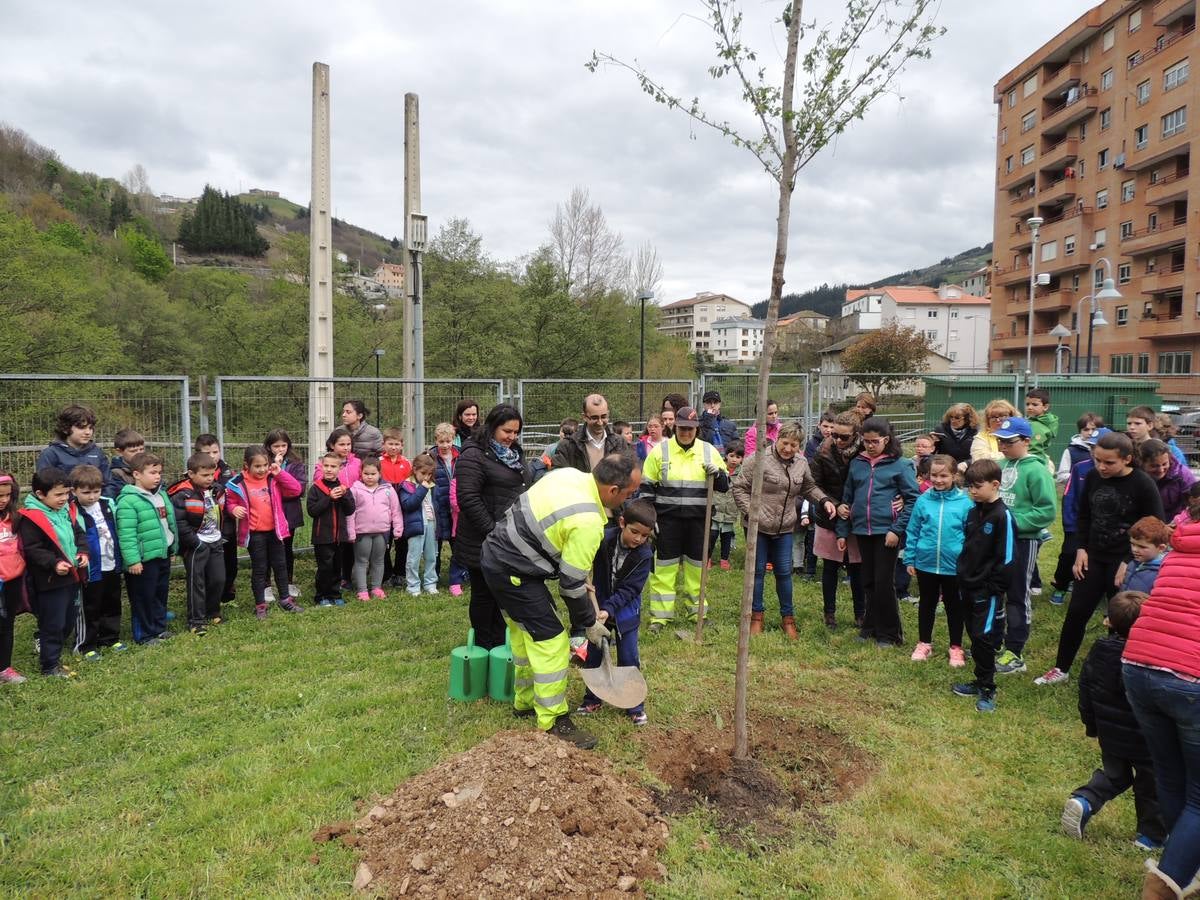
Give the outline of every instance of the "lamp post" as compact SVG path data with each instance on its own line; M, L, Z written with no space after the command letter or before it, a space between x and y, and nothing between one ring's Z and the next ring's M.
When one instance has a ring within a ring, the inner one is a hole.
M964 321L969 320L973 322L972 327L971 356L971 368L973 372L975 369L977 342L975 321L985 318L991 318L978 315L964 316Z
M1089 317L1095 314L1094 295L1088 294L1078 300L1077 307L1075 325L1075 345L1072 360L1072 371L1078 374L1078 364L1080 353L1080 342L1082 331L1082 319L1081 308L1084 301L1089 302L1093 305L1089 308Z
M642 291L637 295L640 307L639 374L639 421L644 422L644 391L645 369L645 305L647 301L653 299L653 293L648 291Z
M1063 343L1063 339L1071 335L1071 330L1059 323L1048 333L1056 338L1058 342L1055 351L1055 374L1061 374L1062 370L1061 361L1061 353L1065 350L1070 353L1069 349Z
M1096 326L1104 327L1108 324L1099 305L1100 301L1123 298L1111 278L1112 266L1111 261L1106 258L1100 258L1096 264L1104 263L1108 275L1103 280L1101 290L1094 292L1092 304L1092 315L1089 319L1087 350L1087 373L1091 375L1092 365L1093 332Z
M1026 373L1032 372L1032 343L1034 327L1034 307L1036 284L1036 267L1040 228L1045 220L1039 216L1033 216L1026 220L1031 233L1030 276L1027 327Z

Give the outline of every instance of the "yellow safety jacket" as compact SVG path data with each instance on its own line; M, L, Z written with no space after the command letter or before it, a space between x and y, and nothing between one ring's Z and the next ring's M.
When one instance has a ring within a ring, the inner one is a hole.
M642 495L653 501L660 512L687 518L703 518L707 492L707 477L706 466L715 462L720 470L714 481L714 489L723 492L728 490L728 471L725 461L711 444L698 438L686 449L680 446L674 435L651 450L643 464Z
M544 579L558 577L561 596L567 604L573 622L591 623L595 617L585 587L608 520L607 511L601 501L593 475L571 468L553 469L526 491L508 511L486 540L494 559L513 575Z

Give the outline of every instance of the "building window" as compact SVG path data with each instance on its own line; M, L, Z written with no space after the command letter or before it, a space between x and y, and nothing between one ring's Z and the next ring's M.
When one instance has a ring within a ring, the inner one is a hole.
M1108 51L1115 45L1115 28L1108 28L1102 35L1101 43L1102 51Z
M1149 101L1151 94L1151 81L1148 79L1137 85L1136 90L1137 105L1143 105Z
M1008 135L1008 131L1007 127L1001 128L1000 137L1000 144L1003 145L1007 143Z
M1064 237L1064 255L1067 256L1074 255L1076 247L1076 239L1074 235Z
M1139 65L1142 60L1142 54L1139 52L1133 52L1127 58L1127 69L1131 69Z
M1189 75L1189 61L1186 59L1166 69L1163 74L1163 87L1164 93L1182 85L1187 82Z
M1077 273L1072 276L1072 292L1078 292L1080 285L1080 277Z
M1131 220L1120 223L1120 239L1125 240L1131 237L1133 233L1133 222Z
M955 319L959 318L959 311L956 309L951 309L949 313L949 319Z
M927 318L934 318L934 319L938 318L938 311L935 309L928 309L927 312Z
M1022 149L1020 156L1022 166L1027 165L1033 162L1035 158L1035 150L1032 145Z
M1132 269L1132 265L1127 263L1118 266L1118 279L1120 284L1126 284L1131 281Z
M1153 305L1153 301L1145 301L1143 307L1143 312L1142 316L1143 320L1154 319Z
M1022 93L1023 97L1029 97L1037 91L1038 85L1038 77L1036 73L1025 80L1023 84Z
M1106 228L1095 229L1093 242L1098 250L1106 245Z
M1021 124L1021 131L1024 133L1034 128L1036 124L1036 112L1032 111L1027 113L1022 117Z
M1009 92L1007 96L1007 104L1010 109L1016 106L1016 90L1012 88Z
M1130 374L1133 370L1133 358L1132 354L1118 354L1110 357L1110 372L1113 374Z
M1108 191L1107 189L1101 190L1096 193L1096 209L1105 209L1108 205Z
M1005 168L1006 174L1013 172L1013 156L1009 155L1006 159L1005 164Z
M1136 183L1135 179L1131 179L1122 183L1121 188L1121 199L1122 203L1128 202L1134 199Z
M1098 289L1102 287L1104 276L1104 270L1101 268L1097 268L1093 270L1093 280L1094 288Z
M1111 89L1113 85L1114 79L1113 69L1110 68L1101 73L1100 80L1100 88L1102 91Z
M1129 310L1128 306L1121 306L1116 308L1116 318L1118 326L1126 326L1128 323L1129 315L1128 317Z
M1186 107L1182 107L1163 116L1161 120L1162 124L1162 136L1164 139L1181 132L1186 129Z
M1044 262L1055 260L1057 257L1057 241L1050 241L1041 245L1041 260Z
M1090 61L1092 49L1092 45L1090 42L1084 44L1081 55L1081 61L1086 64Z
M1098 170L1102 171L1108 167L1109 153L1107 148L1098 152Z
M1150 355L1147 353L1138 353L1137 370L1137 374L1148 374L1150 370Z
M1130 13L1128 19L1128 32L1133 33L1140 29L1142 17L1142 11L1140 8Z
M1081 122L1079 126L1078 137L1080 141L1085 140L1087 136L1087 127L1086 122Z
M1158 224L1158 215L1156 212L1148 214L1147 219L1147 224L1149 231L1157 230Z
M1177 351L1173 352L1158 353L1157 374L1191 374L1191 351Z
M957 361L958 355L956 351L949 351L948 357L951 362Z
M1110 107L1100 111L1100 126L1101 132L1111 127L1112 115L1112 111Z
M1148 141L1148 125L1144 124L1135 129L1134 133L1135 145L1135 149L1140 150L1146 148Z
M931 341L935 341L939 338L939 333L935 328L930 330L926 330L924 333L927 339Z
M1086 172L1086 161L1079 158L1077 168L1077 177L1081 179L1085 176Z

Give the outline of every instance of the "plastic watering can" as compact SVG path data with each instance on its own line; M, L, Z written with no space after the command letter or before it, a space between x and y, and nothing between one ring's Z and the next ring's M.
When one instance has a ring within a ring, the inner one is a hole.
M506 639L504 645L495 647L490 651L488 669L488 694L492 699L510 704L514 701L514 668L510 637L510 632L506 627Z
M475 645L475 633L473 628L468 630L467 645L456 647L452 650L450 656L449 697L461 701L473 701L483 698L487 691L487 682L489 651Z

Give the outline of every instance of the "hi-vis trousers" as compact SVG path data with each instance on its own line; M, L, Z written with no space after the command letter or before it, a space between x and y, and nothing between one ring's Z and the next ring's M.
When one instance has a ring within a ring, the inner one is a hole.
M483 574L508 622L514 665L515 690L514 707L518 710L535 709L539 729L549 730L559 716L568 714L567 685L569 666L569 639L556 612L553 598L543 581L532 577L511 575L489 569L484 559Z
M668 622L674 617L678 583L682 575L682 586L677 592L686 610L693 616L698 615L698 609L702 559L706 539L703 515L686 518L668 514L659 517L657 548L654 570L650 576L648 593L650 624Z

